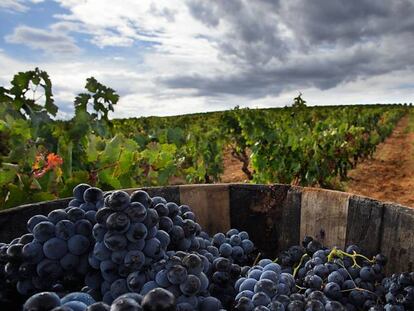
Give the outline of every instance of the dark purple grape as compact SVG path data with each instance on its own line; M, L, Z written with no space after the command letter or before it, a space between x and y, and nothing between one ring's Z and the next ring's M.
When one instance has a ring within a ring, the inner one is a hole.
M143 222L147 215L147 208L142 204L138 202L131 202L129 206L126 208L124 212L127 214L132 222Z
M86 184L82 183L84 184L78 184L73 190L73 195L76 200L80 202L84 202L84 195L85 191L91 187L90 185Z
M132 193L130 199L131 202L137 202L141 203L144 207L149 208L152 203L152 201L147 192L141 190L137 190Z
M119 190L112 192L112 193L109 197L106 202L111 209L115 211L122 211L126 209L129 206L130 202L130 197L127 192L120 190Z
M43 221L39 223L33 228L33 234L36 240L40 242L44 242L50 239L55 236L55 226L52 222L48 221Z
M99 188L91 187L87 189L86 189L83 196L83 200L86 202L96 203L102 200L103 200L103 192Z
M60 298L55 293L49 292L41 292L30 297L25 303L23 307L23 311L48 311L52 309L61 305Z
M160 288L156 288L148 292L144 297L142 301L142 307L144 311L176 311L176 303L174 295L170 292L164 289Z
M156 204L154 208L159 216L160 217L164 217L169 216L169 210L165 203L159 203L157 204Z
M113 213L107 218L106 222L106 226L109 230L113 230L118 232L120 233L124 233L128 231L130 224L130 219L127 214L120 212L115 212L117 213Z
M64 209L58 209L51 211L48 215L48 220L53 223L56 224L61 220L64 220L68 218L68 216Z

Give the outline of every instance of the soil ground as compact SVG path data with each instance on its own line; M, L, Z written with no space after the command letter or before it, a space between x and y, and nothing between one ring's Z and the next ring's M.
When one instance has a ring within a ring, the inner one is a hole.
M369 197L383 201L396 202L403 205L414 207L414 113L402 118L396 126L392 134L382 143L378 145L373 157L358 163L357 167L349 172L349 180L345 185L344 190L348 192ZM244 182L248 179L241 170L241 162L231 156L230 152L224 152L224 171L221 182L229 183L232 182Z
M384 142L377 146L377 149L372 159L367 159L357 165L356 169L352 170L349 174L350 179L346 188L347 192L355 193L384 201L396 202L408 206L414 207L414 116L411 114L402 118L396 126L392 134Z
M221 182L225 183L246 182L248 181L248 179L241 169L242 169L242 162L241 162L232 156L230 150L225 150L223 157L223 161L224 171L222 176L221 177Z

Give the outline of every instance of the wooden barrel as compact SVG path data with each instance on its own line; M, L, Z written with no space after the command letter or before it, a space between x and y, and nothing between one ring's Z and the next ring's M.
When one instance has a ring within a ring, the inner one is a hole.
M231 184L211 184L209 185L190 185L144 188L152 196L163 196L169 201L190 205L197 217L197 221L211 234L220 231L224 232L231 228L246 230L252 239L265 256L273 258L282 250L286 249L290 246L299 244L305 235L313 236L328 247L337 246L342 248L351 244L358 244L368 256L382 253L388 257L387 273L410 271L414 271L414 209L393 203L383 202L342 192L277 184L273 185ZM71 198L20 206L0 212L0 241L7 242L27 232L26 223L31 216L38 214L46 215L52 210L66 207ZM137 189L125 189L130 192Z

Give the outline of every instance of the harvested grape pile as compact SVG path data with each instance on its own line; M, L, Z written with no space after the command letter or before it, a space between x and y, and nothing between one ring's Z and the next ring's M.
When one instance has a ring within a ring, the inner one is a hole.
M261 258L247 232L234 229L210 237L196 221L196 216L186 204L180 206L161 197L151 197L144 191L135 191L130 195L123 191L115 191L104 194L100 189L82 183L74 188L74 198L66 208L50 212L48 216L38 215L31 218L27 224L28 233L7 243L0 243L0 304L4 310L45 311L132 311L136 310L189 311L193 310L208 311L231 310L247 311L346 310L414 310L414 271L388 277L383 274L386 258L380 254L371 259L364 256L358 246L352 245L343 250L336 248L325 248L317 241L307 236L301 245L293 246L280 254L276 260Z

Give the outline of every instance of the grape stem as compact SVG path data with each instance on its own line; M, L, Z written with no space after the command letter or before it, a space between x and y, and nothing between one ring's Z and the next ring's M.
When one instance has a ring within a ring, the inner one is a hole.
M338 257L343 260L344 256L351 258L353 262L353 266L351 267L356 267L361 268L361 267L357 262L357 258L359 257L364 259L368 262L372 264L376 263L375 262L375 258L374 258L371 260L369 259L365 256L361 254L359 254L354 251L352 252L354 253L350 254L335 247L334 247L331 251L328 256L328 262L330 262L334 260L334 257Z
M294 269L293 273L293 277L296 277L297 272L302 264L304 259L307 257L308 257L310 256L306 253L303 255L302 256L299 263Z
M261 256L261 253L259 252L256 257L253 263L253 266L255 266L259 260Z
M380 297L375 293L373 292L363 288L358 287L354 280L348 271L345 267L345 266L342 261L343 260L338 260L337 263L340 266L346 271L350 279L353 283L355 287L355 288L343 290L340 291L343 292L349 292L355 290L359 291L363 291L368 292L375 295L375 296ZM356 255L355 251L354 252Z

